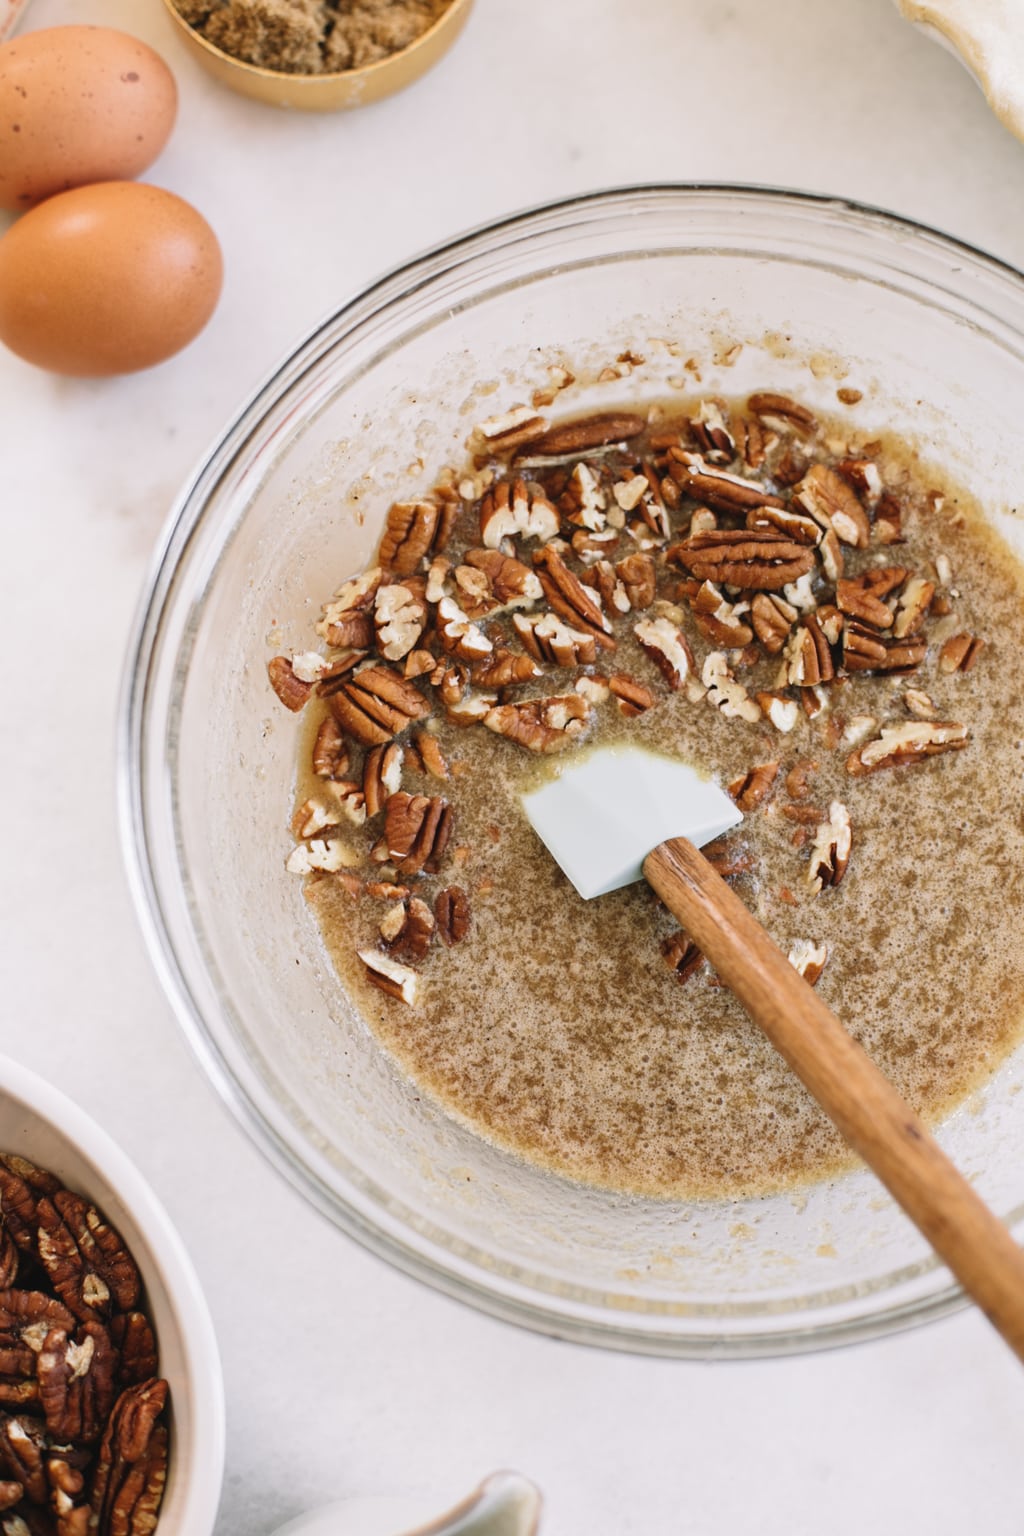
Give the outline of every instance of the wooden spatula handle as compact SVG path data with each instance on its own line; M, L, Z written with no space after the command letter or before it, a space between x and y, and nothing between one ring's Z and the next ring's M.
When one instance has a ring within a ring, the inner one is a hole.
M643 866L646 879L854 1149L873 1170L1017 1354L1024 1361L1024 1252L949 1160L922 1123L808 983L798 973L735 894L687 839L672 839L652 851Z

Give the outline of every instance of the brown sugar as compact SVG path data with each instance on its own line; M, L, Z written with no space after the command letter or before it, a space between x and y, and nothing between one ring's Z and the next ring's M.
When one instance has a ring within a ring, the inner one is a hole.
M241 61L272 70L297 74L337 73L375 63L411 45L442 15L452 0L174 0L183 19L211 43Z

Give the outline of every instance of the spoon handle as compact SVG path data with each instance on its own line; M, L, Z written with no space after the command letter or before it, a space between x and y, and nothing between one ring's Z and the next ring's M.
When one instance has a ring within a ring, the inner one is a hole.
M1024 1360L1024 1252L950 1161L916 1115L694 845L680 837L661 844L644 861L644 877L854 1149L873 1170L1020 1359Z

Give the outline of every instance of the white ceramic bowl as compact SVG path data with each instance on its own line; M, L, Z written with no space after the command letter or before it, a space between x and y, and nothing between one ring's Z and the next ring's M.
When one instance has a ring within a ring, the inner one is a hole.
M166 1213L129 1158L94 1121L62 1093L8 1057L0 1055L0 1150L14 1152L52 1172L71 1189L89 1197L120 1231L136 1261L145 1287L146 1308L157 1338L161 1373L170 1384L171 1445L168 1478L156 1536L212 1536L223 1476L225 1416L222 1374L212 1322L197 1279L182 1242Z

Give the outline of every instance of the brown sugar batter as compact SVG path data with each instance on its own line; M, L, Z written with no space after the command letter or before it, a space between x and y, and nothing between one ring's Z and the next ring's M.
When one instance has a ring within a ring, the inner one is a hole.
M623 738L693 762L743 798L744 781L757 766L779 764L759 801L717 852L736 889L786 951L807 940L825 964L817 986L914 1108L937 1120L992 1071L1019 1037L1024 1012L1024 571L966 496L893 443L860 443L847 424L822 433L776 418L764 463L749 467L739 447L728 472L759 481L792 511L808 462L834 463L821 444L842 434L873 531L866 545L845 547L846 580L894 564L933 587L926 623L915 631L921 659L910 670L856 671L856 631L831 647L840 664L828 687L778 682L788 652L765 654L757 645L725 648L735 678L749 701L772 692L796 704L795 724L780 732L763 707L731 716L691 687L669 688L633 633L636 610L614 621L615 653L598 653L597 665L552 674L519 690L521 696L568 692L576 676L626 675L656 695L654 706L637 715L621 714L614 694L593 711L587 743ZM452 834L436 874L404 882L432 901L434 891L456 883L469 900L469 934L450 948L436 942L418 961L414 1006L383 993L356 951L386 951L381 918L392 904L367 893L367 885L402 872L355 863L337 873L313 872L308 899L337 971L381 1043L422 1089L490 1141L560 1174L603 1187L667 1197L722 1196L823 1176L849 1158L837 1133L644 884L584 903L538 842L519 809L518 792L557 761L478 725L463 727L436 713L430 728L451 776L441 784L412 754L402 768L402 791L436 797L442 790L452 806ZM968 744L871 772L849 769L883 733L926 719L966 727ZM816 890L808 872L820 830L836 803L853 828L848 867ZM606 486L644 460L665 463L663 425L591 460ZM676 564L678 619L698 672L713 647L693 605L695 580ZM327 704L312 698L299 763L297 804L305 805L324 788L307 766ZM564 511L567 474L580 456L529 471ZM477 510L464 514L445 553L453 565L477 539ZM673 541L701 511L685 494L670 511ZM344 832L364 852L380 839L381 816ZM985 642L964 671L953 668L976 636ZM735 404L729 415L736 437L747 411ZM528 564L535 546L519 539L517 553Z

